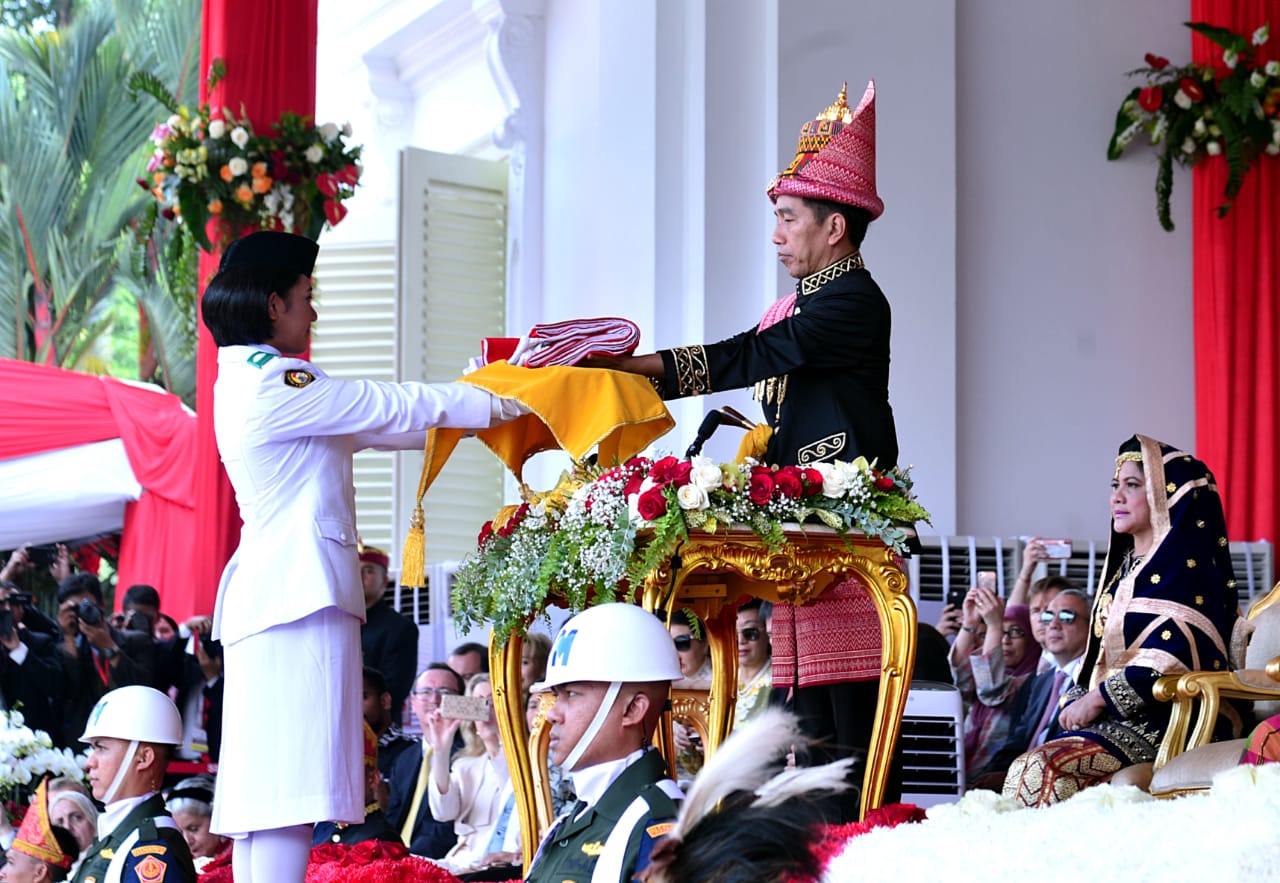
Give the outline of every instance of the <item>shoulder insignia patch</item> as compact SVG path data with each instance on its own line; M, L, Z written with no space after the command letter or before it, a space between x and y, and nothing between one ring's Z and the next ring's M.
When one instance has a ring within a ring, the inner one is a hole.
M674 827L674 822L664 822L648 826L645 830L647 835L653 838L662 837L669 833Z
M148 855L163 855L167 854L167 846L160 844L150 844L137 847L132 850L130 854L136 857L140 857Z
M291 370L285 372L283 376L285 385L295 388L302 388L313 382L317 378L311 373L304 370Z
M603 842L599 841L584 843L580 850L587 856L597 857L603 852Z
M135 866L134 870L140 883L162 883L168 869L168 865L153 855L149 855Z
M260 369L273 359L276 358L276 354L264 351L256 351L248 357L247 362Z
M100 851L99 855L103 858L110 860L114 858L115 854L114 849L110 848L105 848Z

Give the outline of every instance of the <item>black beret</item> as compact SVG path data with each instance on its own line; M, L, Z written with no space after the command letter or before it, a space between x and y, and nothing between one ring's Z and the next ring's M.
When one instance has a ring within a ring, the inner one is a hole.
M316 242L303 236L290 233L270 231L259 231L233 242L224 252L219 267L219 272L236 269L271 266L296 270L299 275L311 277L319 247Z

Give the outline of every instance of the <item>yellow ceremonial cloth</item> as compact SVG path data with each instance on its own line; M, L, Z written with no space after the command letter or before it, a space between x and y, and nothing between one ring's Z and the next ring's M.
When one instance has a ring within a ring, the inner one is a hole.
M414 826L423 800L430 775L429 763L432 749L428 746L422 753L422 761L415 785L414 793L407 816L402 826L401 835L402 842L407 846L411 845Z
M741 463L748 458L754 459L758 461L762 460L773 432L772 428L766 424L757 424L742 438L735 458L735 462Z
M517 400L533 412L500 426L475 433L518 478L525 461L540 451L561 449L577 462L598 446L598 462L606 466L628 459L671 429L675 422L649 380L641 375L603 369L554 366L536 369L522 368L500 360L460 378L459 382L482 388L503 399ZM466 430L432 429L433 442L429 440L423 487L429 486Z

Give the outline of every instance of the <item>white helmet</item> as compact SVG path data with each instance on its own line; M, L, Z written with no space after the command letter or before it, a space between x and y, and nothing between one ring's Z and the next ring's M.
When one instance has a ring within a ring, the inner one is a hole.
M626 603L606 603L591 607L567 620L558 633L550 650L545 679L532 687L533 691L544 691L552 687L573 682L635 683L679 680L682 676L678 658L671 635L660 619L640 606Z
M166 694L147 686L135 685L118 688L103 695L90 713L86 727L79 741L85 742L98 737L159 744L180 745L183 741L183 728L180 715L176 707Z

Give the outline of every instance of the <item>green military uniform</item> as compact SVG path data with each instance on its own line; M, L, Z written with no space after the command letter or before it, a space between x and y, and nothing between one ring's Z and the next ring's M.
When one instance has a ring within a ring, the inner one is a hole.
M597 882L629 883L635 873L647 865L653 844L670 830L678 812L679 789L666 777L665 765L659 753L649 749L608 787L598 802L575 820L573 810L540 846L525 883Z
M160 795L155 794L135 807L106 838L100 838L92 844L74 879L74 883L194 883L197 877L190 852L184 837L173 823ZM121 851L123 858L117 862L117 851ZM130 839L136 831L138 837Z

